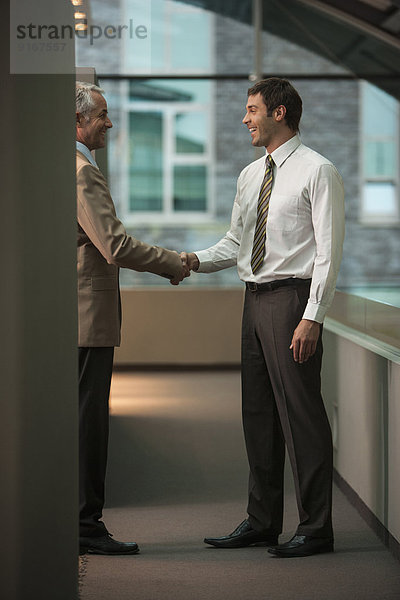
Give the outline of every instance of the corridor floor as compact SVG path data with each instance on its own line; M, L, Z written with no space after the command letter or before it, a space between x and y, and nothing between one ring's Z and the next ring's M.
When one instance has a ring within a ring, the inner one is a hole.
M81 600L291 600L398 600L400 596L400 565L365 523L339 490L334 488L335 553L287 560L272 557L264 547L224 550L207 547L202 541L205 536L227 534L245 517L247 468L240 422L240 378L237 372L185 372L160 372L118 373L113 376L110 451L107 485L107 507L104 514L105 522L116 539L138 542L142 551L139 555L122 557L84 556ZM288 471L286 481L285 528L281 540L290 538L298 523L292 482Z

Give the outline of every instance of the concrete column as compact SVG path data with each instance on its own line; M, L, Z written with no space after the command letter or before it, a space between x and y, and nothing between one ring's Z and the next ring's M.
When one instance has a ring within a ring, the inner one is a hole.
M68 75L9 75L9 19L3 14L0 39L1 89L0 95L1 119L1 195L0 247L1 265L0 319L1 361L0 436L1 444L0 461L1 481L0 504L1 532L0 555L0 597L6 600L73 600L77 598L78 543L77 392L76 259L76 221L74 135L74 75ZM41 0L50 8L67 6L66 0Z

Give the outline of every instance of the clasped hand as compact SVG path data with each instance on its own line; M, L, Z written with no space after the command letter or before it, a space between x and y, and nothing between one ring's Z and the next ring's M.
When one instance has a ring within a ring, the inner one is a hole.
M191 253L181 252L180 256L182 264L182 268L181 277L169 281L173 285L177 285L187 277L189 277L192 270L197 271L199 265L199 261L195 253Z

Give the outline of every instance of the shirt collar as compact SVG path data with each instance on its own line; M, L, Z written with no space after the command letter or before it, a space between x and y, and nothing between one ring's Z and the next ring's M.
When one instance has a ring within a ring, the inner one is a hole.
M98 168L98 166L93 157L90 151L87 146L78 141L76 141L76 149L84 155L87 159L94 167Z
M301 143L300 136L297 134L291 138L271 153L274 162L279 168L285 161L298 147Z

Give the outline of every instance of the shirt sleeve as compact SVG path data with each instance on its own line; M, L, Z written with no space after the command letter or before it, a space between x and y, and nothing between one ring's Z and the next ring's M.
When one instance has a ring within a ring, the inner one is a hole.
M230 229L221 240L211 247L205 250L195 252L199 260L199 267L198 272L209 273L225 269L236 265L241 241L243 227L242 222L240 200L240 180L238 180L237 191L232 212Z
M344 192L342 179L334 166L330 164L325 164L320 167L310 180L309 191L312 214L312 221L316 246L316 251L309 300L302 318L315 321L322 323L333 298L342 255L344 235Z

